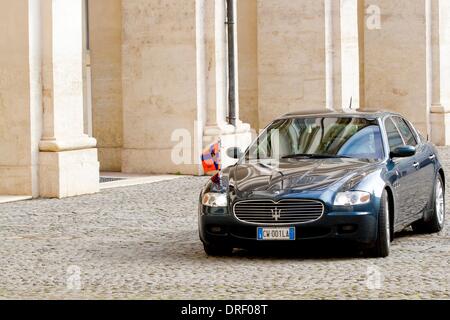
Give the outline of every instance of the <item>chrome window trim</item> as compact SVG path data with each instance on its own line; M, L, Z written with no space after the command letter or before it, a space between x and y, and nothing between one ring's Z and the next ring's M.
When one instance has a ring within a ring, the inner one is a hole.
M389 150L391 152L392 152L389 141L389 136L387 131L386 122L386 121L390 120L396 129L403 143L403 146L406 146L406 143L403 136L398 128L397 124L396 123L393 118L393 116L390 116L385 119L384 120L384 126L386 133Z
M410 124L403 117L399 116L395 116L391 117L394 119L393 121L403 140L406 146L405 136L404 138L403 135L395 120L398 119L399 121L403 121L406 126L410 131L410 132L414 139L416 144L414 147L416 147L419 145L419 141L416 136L414 130L412 130Z

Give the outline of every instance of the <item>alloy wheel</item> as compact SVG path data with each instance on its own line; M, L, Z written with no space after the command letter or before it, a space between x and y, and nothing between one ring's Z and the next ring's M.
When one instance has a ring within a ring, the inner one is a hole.
M386 224L385 222L386 230L386 236L387 246L390 247L391 239L390 219L389 203L387 199L385 200L386 216Z
M436 193L435 206L436 214L438 221L439 225L443 225L444 221L445 211L444 196L444 192L442 184L441 179L437 179L436 188Z

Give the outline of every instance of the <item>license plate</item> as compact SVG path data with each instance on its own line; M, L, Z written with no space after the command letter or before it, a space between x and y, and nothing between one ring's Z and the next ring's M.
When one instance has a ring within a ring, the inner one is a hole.
M295 240L296 237L295 232L295 227L281 228L267 228L259 227L257 230L257 240L263 241L266 240L287 240L291 241Z

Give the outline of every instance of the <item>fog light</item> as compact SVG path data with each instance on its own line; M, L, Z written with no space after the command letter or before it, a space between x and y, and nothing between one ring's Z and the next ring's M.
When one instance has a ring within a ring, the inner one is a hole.
M223 228L219 226L212 226L210 227L209 228L210 232L212 233L219 234L223 234L224 232Z
M352 233L356 231L357 227L358 226L352 225L344 225L339 227L339 233Z

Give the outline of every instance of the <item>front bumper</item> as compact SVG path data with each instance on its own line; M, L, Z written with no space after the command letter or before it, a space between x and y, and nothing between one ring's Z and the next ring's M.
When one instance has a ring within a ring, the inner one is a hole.
M239 221L233 214L227 215L207 215L200 211L199 222L199 228L200 238L205 244L210 244L231 246L235 248L245 248L257 245L275 243L278 245L287 242L291 243L315 240L348 240L371 246L377 240L377 215L372 212L332 212L326 213L318 220L310 223L287 225L296 228L296 241L257 241L257 227L274 227L272 226L251 224Z

